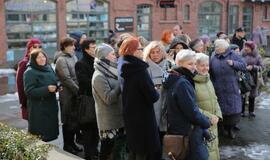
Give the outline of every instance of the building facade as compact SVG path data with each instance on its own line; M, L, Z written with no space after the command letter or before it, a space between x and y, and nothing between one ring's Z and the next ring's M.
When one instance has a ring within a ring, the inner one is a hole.
M130 32L136 35L140 35L150 40L159 40L163 30L170 29L177 24L182 24L184 32L188 34L193 38L202 35L208 35L213 38L217 32L223 31L231 35L237 27L241 26L245 27L249 37L253 30L258 26L264 27L270 29L270 3L266 0L175 0L175 4L174 8L161 8L159 4L161 0L0 0L0 66L13 62L17 62L22 56L28 39L32 37L40 38L43 42L43 47L47 52L51 58L58 47L59 41L62 37L74 31L79 30L84 32L89 36L95 38L100 42L105 40L108 36L108 31L113 30L118 35L125 32Z

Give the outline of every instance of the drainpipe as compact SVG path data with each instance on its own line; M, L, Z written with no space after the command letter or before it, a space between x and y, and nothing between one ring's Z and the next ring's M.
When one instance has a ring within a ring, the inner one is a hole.
M229 14L230 16L229 9L229 0L227 0L226 3L227 17L227 34L229 37Z

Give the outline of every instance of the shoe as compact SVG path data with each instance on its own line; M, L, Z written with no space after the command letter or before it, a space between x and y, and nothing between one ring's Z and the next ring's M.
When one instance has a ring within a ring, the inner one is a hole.
M75 150L77 152L82 152L84 150L80 147L78 147L74 142L71 146L73 150Z
M238 126L234 126L233 129L236 131L240 131L240 128Z
M229 132L229 138L234 139L235 139L236 135L234 131L232 130L234 129L230 129Z
M70 146L65 146L64 145L63 150L72 154L76 155L79 153L77 151L73 149L73 147L69 145Z
M249 115L249 117L255 117L257 116L253 113L255 112L250 112Z
M247 115L245 113L241 113L241 117L246 117Z

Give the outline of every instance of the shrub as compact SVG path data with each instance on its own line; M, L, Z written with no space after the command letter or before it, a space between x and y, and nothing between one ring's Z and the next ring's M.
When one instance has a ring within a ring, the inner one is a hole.
M45 160L48 152L52 146L48 144L38 143L39 142L39 138L35 136L29 134L25 131L9 127L9 126L0 123L0 159L11 160Z

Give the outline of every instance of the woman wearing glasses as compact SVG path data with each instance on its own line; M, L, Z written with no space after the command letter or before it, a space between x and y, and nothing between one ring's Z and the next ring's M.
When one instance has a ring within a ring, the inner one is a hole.
M124 40L119 50L121 56L118 62L118 66L120 71L120 75L122 79L123 113L124 117L124 121L127 137L127 142L130 153L129 156L129 160L160 160L161 156L161 149L158 128L156 121L155 115L154 108L153 104L159 99L159 95L151 79L147 70L147 68L150 66L142 60L142 56L141 45L137 38L131 37L125 40Z
M27 99L28 123L29 121L28 130L31 134L40 136L42 140L46 142L51 141L57 138L59 133L58 120L58 104L56 98L56 93L58 90L56 85L57 81L55 73L51 67L48 63L48 59L44 51L40 50L35 50L31 53L31 57L29 62L28 67L23 76L24 85L24 89Z

